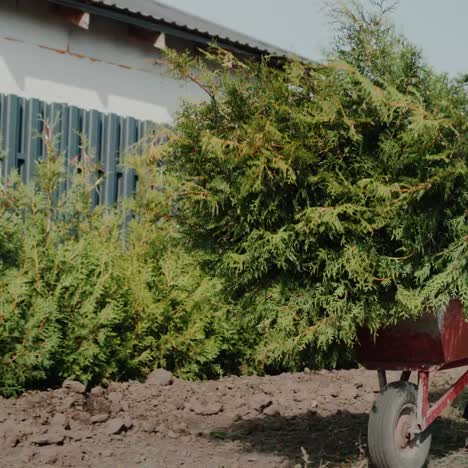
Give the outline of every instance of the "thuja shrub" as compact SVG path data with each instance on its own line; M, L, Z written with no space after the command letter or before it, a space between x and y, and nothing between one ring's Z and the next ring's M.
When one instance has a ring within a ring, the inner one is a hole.
M242 321L236 319L236 308L224 300L221 280L205 274L200 266L204 258L202 252L191 252L180 238L170 212L172 191L158 189L158 183L164 176L155 159L156 150L149 150L135 160L134 168L139 176L138 194L124 206L92 208L93 193L100 188L100 180L93 179L96 169L85 150L71 170L74 174L68 192L61 191L65 181L64 162L49 138L46 159L38 162L34 181L24 185L14 173L0 193L0 394L12 395L26 388L57 384L66 378L74 378L87 383L142 377L156 365L172 369L180 376L188 378L207 377L236 370L247 348L243 349Z
M92 208L92 200L102 181L93 176L98 173L86 151L76 160L68 191L64 192L64 165L46 124L47 157L37 163L35 180L25 185L14 174L0 190L0 393L10 395L32 386L53 385L68 377L91 383L142 377L157 364L188 378L208 377L234 372L273 372L350 363L357 329L364 324L376 332L384 325L442 306L456 293L465 301L468 295L467 259L467 92L464 84L432 71L416 48L399 36L381 13L367 13L357 5L340 10L336 17L339 34L329 60L319 66L291 60L240 61L226 51L213 49L202 59L168 53L174 74L197 83L208 94L206 103L184 105L167 145L145 142L126 163L137 172L139 183L135 196L119 206Z
M226 293L237 303L256 338L254 359L258 369L295 369L307 365L333 365L350 356L358 328L365 325L376 333L381 327L441 306L454 294L468 299L467 256L467 92L462 83L431 70L415 47L397 33L382 12L365 12L356 4L338 12L338 39L326 64L305 64L297 61L265 59L258 64L240 61L226 51L214 49L202 59L169 53L169 61L176 76L193 80L208 94L206 103L185 105L178 118L175 135L170 141L166 151L168 170L182 179L178 194L178 221L195 248L210 253L209 270L226 281Z

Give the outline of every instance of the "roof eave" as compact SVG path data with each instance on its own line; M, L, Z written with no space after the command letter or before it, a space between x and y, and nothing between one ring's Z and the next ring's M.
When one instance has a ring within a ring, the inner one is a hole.
M52 3L65 6L86 12L90 14L108 18L120 22L143 28L152 31L160 32L193 42L194 43L206 47L214 43L220 47L240 55L254 57L271 56L279 59L284 58L287 56L273 53L271 51L259 49L248 45L240 44L223 39L201 32L195 32L180 26L175 26L158 19L150 18L130 12L107 6L101 6L77 0L48 0Z

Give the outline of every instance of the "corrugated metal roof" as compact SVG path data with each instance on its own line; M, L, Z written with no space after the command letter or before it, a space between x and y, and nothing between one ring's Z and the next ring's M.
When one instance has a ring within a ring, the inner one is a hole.
M233 45L239 48L249 49L258 52L281 56L292 55L287 51L233 30L164 4L154 0L91 0L91 3L104 5L110 7L147 18L187 31L189 31L213 38Z

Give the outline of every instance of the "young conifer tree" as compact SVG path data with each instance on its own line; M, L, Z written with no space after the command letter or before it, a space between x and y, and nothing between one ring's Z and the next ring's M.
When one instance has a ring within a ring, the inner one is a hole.
M263 59L260 63L242 62L226 51L215 49L201 59L170 53L169 60L176 75L193 80L208 94L206 103L185 105L179 116L175 136L169 143L166 156L169 170L181 177L183 183L178 195L178 219L194 246L210 253L209 268L226 281L228 295L238 303L257 340L255 358L259 368L333 365L350 354L358 326L368 326L372 330L444 304L455 293L468 300L466 261L467 237L466 213L468 180L467 163L467 91L463 84L431 69L419 50L394 31L383 1L376 10L367 11L355 2L334 12L338 36L326 63L310 64L294 60Z
M76 379L86 384L107 383L111 380L142 378L156 367L165 367L186 378L206 377L235 370L243 356L243 337L237 320L232 319L235 309L223 301L221 280L206 274L200 267L203 252L195 253L185 248L170 214L171 200L170 182L158 163L157 146L145 144L127 161L140 180L134 197L116 206L92 205L96 190L102 190L102 179L95 176L103 173L87 152L85 142L80 154L68 162L66 172L64 157L57 150L59 138L45 121L46 156L36 161L34 180L24 185L17 174L12 172L5 185L0 186L0 395L10 396L28 388L59 385L67 378ZM167 190L158 189L164 184Z

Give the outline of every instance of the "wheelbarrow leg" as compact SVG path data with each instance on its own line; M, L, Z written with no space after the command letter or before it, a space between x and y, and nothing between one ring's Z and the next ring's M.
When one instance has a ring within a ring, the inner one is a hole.
M463 418L468 420L468 402L465 406L464 412L463 414Z
M418 388L417 411L417 418L419 427L421 431L425 430L427 426L426 420L429 407L429 372L425 371L419 371L418 374Z
M465 372L450 388L442 397L429 408L428 393L429 395L429 372L423 371L418 374L419 385L418 392L418 422L421 431L424 431L436 418L440 416L444 409L448 407L464 389L468 384L468 371Z
M401 375L401 376L400 380L405 381L409 381L411 375L411 371L403 371Z
M387 380L386 371L384 370L378 370L378 373L379 387L381 391L387 384Z

